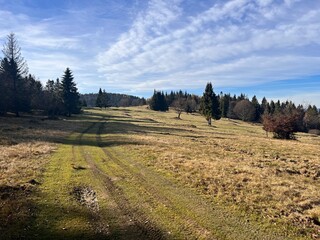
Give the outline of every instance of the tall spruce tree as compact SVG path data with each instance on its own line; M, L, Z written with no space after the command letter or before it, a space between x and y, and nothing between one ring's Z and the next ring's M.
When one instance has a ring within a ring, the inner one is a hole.
M102 108L102 98L103 92L102 94L102 90L100 87L98 94L95 105L97 106L95 107L99 107Z
M73 77L72 72L69 68L67 68L64 73L61 84L62 90L62 98L65 110L65 112L67 116L71 116L71 114L76 114L80 112L81 106L79 98L79 94Z
M252 98L251 102L253 105L255 109L255 115L253 120L255 121L259 121L260 120L261 108L261 107L258 100L256 96L254 95Z
M7 36L7 40L2 51L4 55L4 60L3 58L1 62L0 73L3 82L6 88L5 94L7 99L6 107L5 111L13 111L18 117L20 111L29 111L30 107L28 103L29 101L27 92L26 81L25 77L28 73L28 69L27 64L21 54L21 50L16 39L15 35L12 33Z
M209 125L211 125L211 120L212 118L216 120L217 120L221 118L221 112L220 110L218 97L216 96L213 90L212 84L211 83L207 83L202 99L201 104L201 111L202 115L204 115Z

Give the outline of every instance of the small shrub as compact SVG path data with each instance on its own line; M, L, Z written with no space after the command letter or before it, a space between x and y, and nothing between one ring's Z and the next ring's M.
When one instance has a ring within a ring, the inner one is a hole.
M292 113L293 114L277 113L279 114L272 115L268 114L263 116L262 119L263 125L263 129L267 132L271 132L274 134L274 138L283 139L295 139L294 133L296 132L296 126L297 118L296 114Z

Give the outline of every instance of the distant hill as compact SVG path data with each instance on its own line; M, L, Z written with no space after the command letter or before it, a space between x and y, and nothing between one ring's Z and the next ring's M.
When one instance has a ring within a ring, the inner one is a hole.
M111 93L107 93L108 99L108 106L113 107L122 107L135 106L144 105L146 104L146 100L144 98L140 98L136 96L134 96L123 94ZM95 107L96 105L96 101L98 94L99 93L90 93L88 94L80 94L80 100L82 101L86 101L88 107Z

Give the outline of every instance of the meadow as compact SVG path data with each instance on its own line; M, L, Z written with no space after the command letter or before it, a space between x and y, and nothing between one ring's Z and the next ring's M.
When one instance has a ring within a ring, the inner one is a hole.
M24 239L79 239L184 239L318 239L320 232L320 148L320 137L310 134L298 133L295 140L278 140L266 135L261 125L225 119L213 122L213 126L208 126L204 118L197 114L182 114L179 120L173 110L163 113L149 110L146 106L125 108L87 109L82 115L62 120L44 120L39 117L27 116L20 118L0 118L0 210L0 239Z

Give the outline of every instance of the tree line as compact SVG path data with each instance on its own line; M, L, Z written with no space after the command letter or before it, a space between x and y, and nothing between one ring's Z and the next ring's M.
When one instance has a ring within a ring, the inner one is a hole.
M137 106L146 105L146 99L135 96L128 95L124 94L114 93L110 93L105 91L100 88L98 92L99 93L94 93L80 94L80 100L83 106L90 107L99 107L104 108L105 106L108 107L122 107Z
M309 105L307 108L301 105L296 106L292 101L287 101L283 102L270 100L270 102L264 97L260 103L255 95L250 100L244 93L237 96L223 93L217 94L213 91L213 87L211 83L207 83L202 97L185 93L181 91L168 93L160 92L155 90L153 95L148 101L150 109L158 111L167 111L169 107L175 110L178 114L177 118L180 118L182 112L190 113L193 112L198 112L202 114L210 126L213 118L213 120L219 120L220 118L237 119L248 122L258 123L262 123L264 131L273 133L274 137L278 138L293 139L295 132L306 132L310 131L320 133L320 128L319 111L317 107Z
M18 116L19 116L21 112L29 112L32 110L40 110L49 116L52 117L59 115L65 115L69 116L80 112L81 108L78 91L74 79L72 72L69 68L66 68L61 81L58 78L56 81L52 80L48 80L45 86L32 75L28 73L28 68L27 63L21 54L21 49L14 34L12 33L8 35L2 51L4 56L0 60L0 115L4 115L11 112Z

